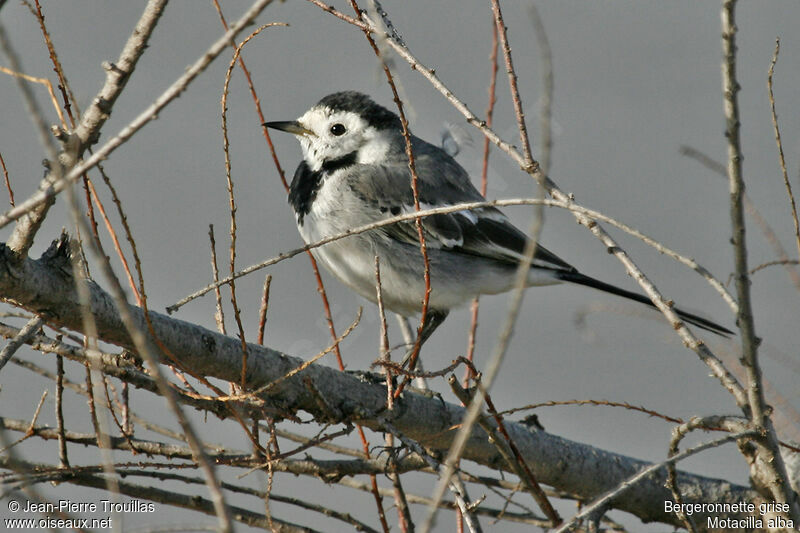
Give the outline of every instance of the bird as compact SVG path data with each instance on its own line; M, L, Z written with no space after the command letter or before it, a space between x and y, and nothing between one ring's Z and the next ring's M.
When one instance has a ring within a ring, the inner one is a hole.
M303 157L294 174L288 196L299 233L307 245L386 218L416 211L405 140L399 116L358 91L344 91L328 94L296 120L265 122L265 127L293 134L300 143ZM516 227L501 210L490 206L421 218L429 265L430 293L425 321L420 330L417 343L421 345L447 317L450 310L468 303L480 295L505 293L515 287L515 273L523 258L528 236ZM425 270L415 220L405 220L330 242L311 251L317 260L340 281L371 302L377 303L375 256L379 256L383 307L408 318L420 314L425 293ZM421 209L487 201L474 186L467 171L443 149L417 137L410 136L417 177L418 202ZM649 298L590 277L537 243L526 281L526 287L569 283L582 285L654 307ZM726 338L734 332L707 319L673 307L683 321Z

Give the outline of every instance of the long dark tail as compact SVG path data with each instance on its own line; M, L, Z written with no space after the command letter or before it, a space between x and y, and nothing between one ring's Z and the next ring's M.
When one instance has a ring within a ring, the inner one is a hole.
M556 274L558 279L568 282L590 287L605 292L642 303L651 307L655 307L649 298L637 293L632 292L598 280L582 274L576 271L558 271ZM674 308L674 310L681 319L697 327L724 337L734 336L734 332L711 321L693 314Z

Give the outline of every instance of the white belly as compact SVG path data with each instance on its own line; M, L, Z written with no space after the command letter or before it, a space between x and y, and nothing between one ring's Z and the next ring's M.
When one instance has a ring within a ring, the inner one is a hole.
M340 239L316 248L312 252L318 261L337 278L365 298L373 302L377 301L376 288L375 257L380 257L383 300L387 309L406 316L420 313L425 291L423 258L418 247L396 241L378 232L373 231ZM446 310L466 304L480 294L497 294L513 288L514 275L508 266L489 259L467 254L455 254L429 245L428 252L431 268L431 291L429 304L432 309ZM298 228L303 240L308 244L343 233L354 228L381 220L389 216L376 209L370 209L348 191L341 195L344 186L335 174L326 177L309 211ZM549 273L538 274L533 269L527 285L543 285L558 283Z

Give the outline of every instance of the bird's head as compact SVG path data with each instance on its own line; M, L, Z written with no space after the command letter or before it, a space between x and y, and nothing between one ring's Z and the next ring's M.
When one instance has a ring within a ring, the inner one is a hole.
M366 95L353 91L332 93L322 99L295 121L266 122L265 126L294 134L301 144L304 159L312 170L319 170L329 163L345 157L355 157L356 162L362 164L378 164L385 159L389 150L396 146L401 130L400 118L390 111L374 102Z

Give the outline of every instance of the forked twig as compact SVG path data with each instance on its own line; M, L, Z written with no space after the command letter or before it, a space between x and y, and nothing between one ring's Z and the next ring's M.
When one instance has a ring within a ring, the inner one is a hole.
M673 428L667 456L671 457L679 453L679 442L690 432L697 429L718 429L723 428L730 432L742 431L746 429L742 420L735 420L722 416L710 416L706 417L694 417L689 421ZM690 533L697 533L698 530L691 516L684 513L682 505L684 500L677 482L677 474L674 463L669 463L667 467L667 476L666 485L670 490L678 509L675 513Z
M0 72L2 72L13 77L17 77L29 82L44 85L47 90L54 107L59 116L59 120L62 124L66 124L66 120L62 113L52 86L52 83L46 78L35 77L19 72L13 70L6 67L0 66Z

